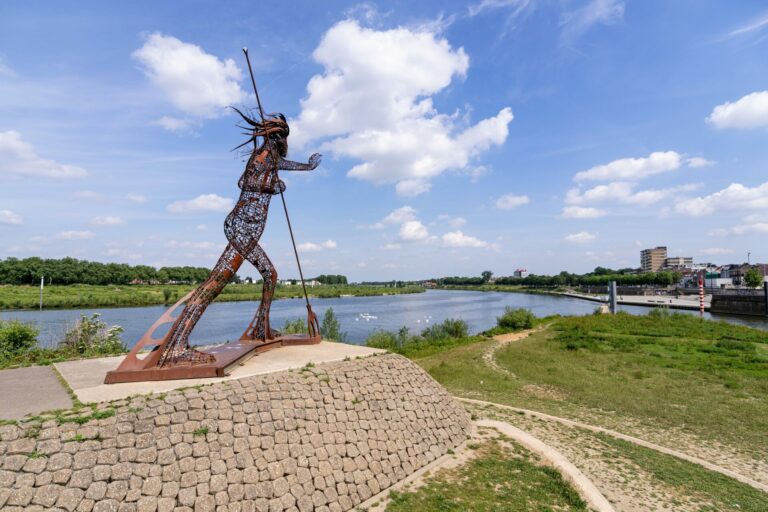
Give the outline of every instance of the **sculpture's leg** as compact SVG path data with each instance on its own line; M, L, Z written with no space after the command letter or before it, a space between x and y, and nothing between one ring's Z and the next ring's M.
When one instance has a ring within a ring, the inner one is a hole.
M255 340L264 340L273 339L279 334L270 328L269 315L272 300L277 282L277 270L269 259L261 246L257 244L244 256L256 267L263 279L263 285L262 298L257 311L248 328L240 339Z
M189 335L209 304L218 296L234 275L243 262L243 258L231 244L227 247L204 283L197 288L186 303L184 309L174 323L166 338L168 341L158 362L158 366L167 366L183 364L193 364L210 363L215 360L214 356L196 350L189 345Z

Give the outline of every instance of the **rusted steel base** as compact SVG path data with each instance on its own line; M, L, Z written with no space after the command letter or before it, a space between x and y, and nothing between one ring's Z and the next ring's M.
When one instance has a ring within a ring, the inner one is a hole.
M236 342L198 350L215 356L215 362L210 364L161 367L154 367L143 369L123 370L119 368L108 372L105 379L105 384L132 382L224 377L231 369L251 357L259 353L283 346L300 345L308 345L320 343L320 336L311 337L307 335L295 334L282 336L272 340L260 341L243 340Z

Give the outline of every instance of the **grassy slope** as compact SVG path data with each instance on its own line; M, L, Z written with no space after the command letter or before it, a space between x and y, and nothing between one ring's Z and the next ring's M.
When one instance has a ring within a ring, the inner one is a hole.
M714 322L707 322L685 315L654 317L619 315L613 317L605 315L559 319L550 328L496 352L496 361L515 377L490 370L482 361L482 355L492 341L467 345L419 359L420 363L440 382L457 394L555 413L569 413L580 408L605 411L655 427L683 428L705 438L724 440L759 451L768 449L768 371L768 335L763 331ZM531 385L544 392L531 394Z
M54 285L44 287L44 307L49 308L69 308L154 305L165 303L164 290L171 290L170 302L173 303L192 289L193 285L137 285L115 286L81 285L61 286ZM388 288L357 285L325 285L307 289L311 297L338 297L342 295L366 296L388 294L417 293L425 290L420 287ZM0 285L0 309L30 309L37 308L39 304L39 287ZM232 284L224 289L216 301L240 301L259 300L261 296L261 285L236 285ZM279 286L276 290L275 298L296 298L304 296L301 286Z
M480 512L533 510L542 511L587 511L586 505L572 488L568 485L557 471L540 465L538 459L525 449L513 443L504 446L497 441L490 441L476 447L478 456L465 464L456 468L439 471L429 479L425 485L412 492L391 492L391 501L386 510L390 512L410 511L431 512L461 512L469 510Z

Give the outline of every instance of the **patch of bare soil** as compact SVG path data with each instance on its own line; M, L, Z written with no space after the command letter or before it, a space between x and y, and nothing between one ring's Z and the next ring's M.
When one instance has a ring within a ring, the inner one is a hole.
M567 398L567 394L563 391L553 386L545 385L527 384L522 387L521 390L526 393L537 398L558 401L563 401Z
M480 417L504 421L526 431L560 452L590 479L618 511L662 512L673 511L678 512L697 511L711 504L694 496L681 496L677 490L660 482L650 474L632 461L622 456L619 451L602 441L593 433L577 428L520 414L495 407L465 404L470 412Z
M514 374L507 369L501 366L496 362L495 353L502 348L509 344L526 338L532 334L545 328L546 326L538 328L498 335L494 336L493 339L497 341L487 349L483 356L483 360L485 364L494 370L507 375L514 377Z

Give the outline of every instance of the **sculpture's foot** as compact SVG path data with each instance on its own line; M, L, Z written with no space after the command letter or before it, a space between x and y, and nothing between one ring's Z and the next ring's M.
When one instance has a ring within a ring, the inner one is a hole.
M274 329L270 329L269 337L266 339L273 340L282 336L282 333L279 331Z
M211 364L216 362L216 359L214 355L195 349L191 347L188 347L176 354L171 355L163 365L164 366L177 365L196 365Z

